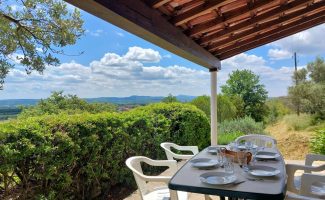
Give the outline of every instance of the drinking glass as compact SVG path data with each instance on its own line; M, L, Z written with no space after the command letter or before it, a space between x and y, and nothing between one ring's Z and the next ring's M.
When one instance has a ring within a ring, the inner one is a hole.
M240 166L240 167L244 169L244 171L248 171L247 160L247 152L245 151L239 151L238 153L237 151L238 162Z
M237 146L237 143L234 141L233 141L229 143L229 148L232 152L232 150L236 150Z
M221 148L217 150L217 159L221 166L222 165L223 165L225 161L225 153L226 153L224 148Z
M251 150L253 147L253 142L251 141L245 141L245 147L247 150Z
M234 174L234 166L233 161L234 163L234 157L232 156L227 156L224 163L224 167L225 173L232 174Z

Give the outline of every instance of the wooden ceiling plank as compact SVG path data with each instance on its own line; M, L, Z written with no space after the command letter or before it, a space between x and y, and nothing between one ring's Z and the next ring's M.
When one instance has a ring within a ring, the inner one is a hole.
M216 54L216 56L220 58L219 59L223 60L238 54L258 47L275 41L286 37L294 34L308 29L321 24L325 23L325 16L324 16L317 18L292 28L283 30L276 33L269 37L265 37L261 39L256 40L246 45L242 46L237 46L237 48L233 49L222 54Z
M148 5L151 7L156 8L158 8L164 5L165 4L170 2L172 0L145 0L145 1L147 4Z
M219 49L215 51L214 52L218 54L223 54L234 49L236 49L242 46L248 45L253 42L257 40L260 40L264 38L273 37L274 34L278 34L279 32L283 32L283 31L295 29L295 28L300 26L313 20L324 17L325 15L325 10L323 10L323 11L307 17L303 17L298 20L284 26L280 26L276 29L271 30L263 33L262 34L258 34L254 37L252 39L244 40L237 42L229 46Z
M232 28L235 29L242 28L242 27L251 25L258 22L262 20L266 20L284 12L285 11L290 10L297 7L305 5L311 2L314 2L311 0L297 0L290 3L277 7L276 8L262 14L254 17L239 24L235 25L236 27ZM247 12L246 13L242 13L238 12L238 13L228 17L225 21L223 19L219 18L213 21L207 22L208 23L198 25L187 31L188 35L192 37L203 32L213 29L213 27L217 26L221 23L228 22L236 18L243 16L249 12L251 11L247 8ZM254 8L258 9L258 6Z
M202 15L206 14L219 7L233 1L234 0L215 0L213 1L208 1L205 3L199 6L194 9L190 10L189 11L176 16L171 20L171 23L177 26L181 26L180 25L185 23Z
M213 42L214 39L225 35L230 35L237 31L239 31L248 27L249 26L253 26L257 23L262 20L265 20L264 17L261 17L262 15L258 16L253 18L253 19L245 21L241 23L235 25L229 28L202 38L200 39L199 43L202 45L212 42ZM325 1L321 1L317 3L314 3L318 5L319 6L324 6ZM286 11L285 7L279 7L280 13ZM266 18L274 17L274 14L270 13L268 13L268 14L269 17ZM291 3L298 2L299 1L295 1Z
M150 7L142 1L118 0L82 0L84 1L76 0L64 0L100 18L142 38L167 50L182 57L207 68L211 69L220 68L220 60L218 59L182 32L179 28L174 26L163 17L159 11Z
M227 39L213 43L209 45L208 50L211 51L217 48L221 45L224 45L228 43L234 42L234 41L250 35L257 34L260 32L275 26L277 26L282 23L286 23L286 22L305 15L306 14L315 12L322 9L325 10L325 2L322 8L318 4L314 4L310 6L309 6L305 9L299 10L274 20L266 22L258 26L248 30L240 33L233 36L229 36Z

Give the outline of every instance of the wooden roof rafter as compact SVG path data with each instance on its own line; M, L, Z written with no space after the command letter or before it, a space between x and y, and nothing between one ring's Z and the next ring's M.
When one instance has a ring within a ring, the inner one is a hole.
M283 23L288 22L286 21L292 20L298 17L298 18L307 14L315 12L318 10L321 10L320 5L325 6L325 2L320 2L320 3L307 6L305 9L301 9L295 12L291 12L290 14L286 15L282 15L277 18L273 20L268 21L262 24L257 25L246 31L240 32L241 33L231 35L227 38L223 40L219 40L218 42L214 42L210 44L207 48L210 52L218 48L222 45L226 45L227 44L232 43L235 41L254 34L256 35L260 33L261 31L265 31L265 29L270 29L273 27L277 27Z
M241 42L243 43L237 43L232 50L219 54L217 52L214 54L222 60L233 56L238 54L252 49L262 45L270 43L288 36L297 33L297 31L300 32L308 29L321 24L325 23L325 17L323 14L323 16L310 20L292 27L284 28L279 31L274 31L274 33L270 32L262 35L262 36L256 38L256 40Z
M130 32L180 56L213 70L220 68L220 61L253 48L269 43L281 38L288 36L317 25L325 23L325 0L222 0L140 0L136 1L124 0L64 0Z

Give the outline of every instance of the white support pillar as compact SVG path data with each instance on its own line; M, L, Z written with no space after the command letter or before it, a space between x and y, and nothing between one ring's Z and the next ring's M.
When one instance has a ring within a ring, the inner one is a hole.
M216 69L210 69L211 77L211 95L210 102L211 124L211 146L213 146L217 145L217 74L218 68L214 68Z

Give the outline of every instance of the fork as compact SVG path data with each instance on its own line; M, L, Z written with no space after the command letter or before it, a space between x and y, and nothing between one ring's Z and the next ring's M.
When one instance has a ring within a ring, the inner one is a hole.
M264 181L264 179L260 178L247 178L247 180L252 181Z

